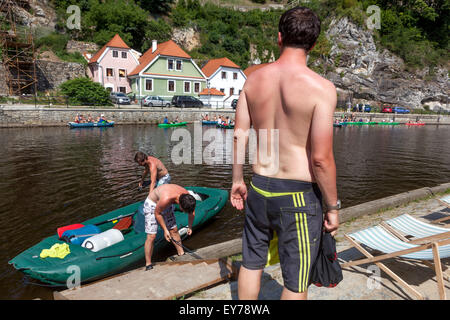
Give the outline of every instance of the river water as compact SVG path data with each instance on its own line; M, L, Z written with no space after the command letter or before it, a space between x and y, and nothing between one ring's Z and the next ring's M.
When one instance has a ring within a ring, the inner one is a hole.
M53 289L29 284L27 279L7 263L14 256L55 232L57 227L82 221L146 198L146 191L138 192L137 185L143 169L134 163L134 153L139 150L155 155L163 161L171 174L172 182L183 186L194 185L227 189L231 188L231 176L230 151L232 130L227 130L203 127L203 137L218 134L218 142L202 141L201 126L188 125L185 130L163 129L153 125L123 125L112 128L70 129L65 127L0 129L0 136L0 290L0 299L17 299L50 298ZM450 181L450 126L438 126L410 127L402 126L363 126L335 128L335 155L337 167L339 196L346 207L426 186L433 186ZM243 216L228 203L211 224L195 233L183 243L193 249L233 239L242 235ZM178 164L181 146L186 146L179 141L190 142L192 148L201 151L192 155L189 164ZM244 171L247 182L251 176L251 167L245 164ZM209 153L217 145L224 146L223 156L217 152ZM162 260L174 252L171 248L157 256ZM177 137L181 133L185 140ZM203 160L199 157L203 149Z

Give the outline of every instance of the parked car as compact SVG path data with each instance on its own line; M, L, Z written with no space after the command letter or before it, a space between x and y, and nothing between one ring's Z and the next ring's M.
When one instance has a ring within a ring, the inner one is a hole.
M238 101L238 99L233 99L231 105L233 109L236 109Z
M175 96L172 98L172 102L171 102L173 106L178 107L184 108L187 107L203 107L203 102L196 98L191 96Z
M410 113L410 110L406 108L400 107L394 107L393 109L392 107L392 112L396 113L405 114Z
M110 99L113 103L118 104L131 104L131 100L125 93L119 92L111 92L110 95Z
M166 100L159 96L147 96L142 99L142 105L145 106L151 107L155 106L166 107L170 107L170 101Z
M393 111L391 107L390 106L386 106L382 108L381 113L393 113Z
M371 106L366 104L364 107L364 112L366 112L370 113L372 109L372 107Z

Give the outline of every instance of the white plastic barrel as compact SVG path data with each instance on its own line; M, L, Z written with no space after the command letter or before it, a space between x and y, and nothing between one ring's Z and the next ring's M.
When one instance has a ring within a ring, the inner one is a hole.
M94 252L96 252L124 240L124 238L122 234L119 230L115 229L110 229L106 231L86 239L83 241L82 246Z

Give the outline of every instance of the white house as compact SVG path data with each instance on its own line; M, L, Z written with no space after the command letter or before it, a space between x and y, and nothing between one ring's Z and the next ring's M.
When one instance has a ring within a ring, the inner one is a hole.
M238 99L241 91L247 78L246 76L239 66L227 58L211 59L206 63L202 70L207 79L207 88L216 89L224 94L222 97L222 102L225 107L231 107L231 103L234 99Z

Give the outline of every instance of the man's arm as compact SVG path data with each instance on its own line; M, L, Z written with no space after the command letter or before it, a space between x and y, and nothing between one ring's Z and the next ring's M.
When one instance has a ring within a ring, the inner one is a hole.
M311 155L312 167L315 178L323 195L324 199L326 205L335 205L337 201L336 172L336 168L333 151L333 117L336 106L337 100L336 90L333 84L328 82L324 92L320 97L318 102L315 107L312 120L311 129ZM324 220L324 227L327 232L332 232L338 229L339 223L338 210L328 210Z
M141 182L139 183L139 187L143 187L142 186L144 182L144 180L148 173L148 169L146 165L144 168L143 176L142 174Z
M240 95L236 109L236 113L234 135L233 155L232 178L232 187L230 195L230 199L232 204L236 209L241 210L244 208L244 202L247 197L247 189L243 179L243 165L245 161L245 152L248 141L249 131L251 124L251 119L248 108L246 97L246 87L245 85Z
M188 230L187 234L190 236L192 234L192 230L193 224L195 217L195 210L190 214L188 216Z
M152 162L151 161L150 168L150 172L151 182L149 192L150 194L153 191L156 185L157 179L157 166Z

